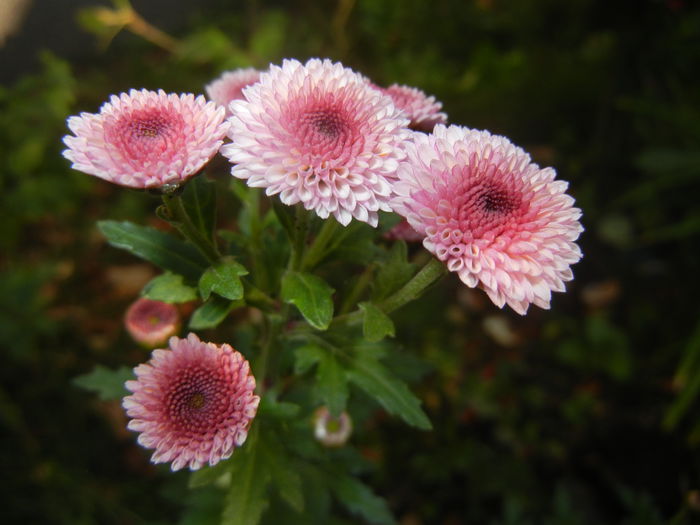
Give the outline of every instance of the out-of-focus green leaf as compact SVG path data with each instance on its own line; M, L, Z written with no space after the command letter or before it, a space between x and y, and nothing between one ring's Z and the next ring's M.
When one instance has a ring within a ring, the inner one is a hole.
M196 471L191 473L188 484L189 488L197 488L211 484L219 480L228 474L231 468L231 463L227 460L223 460L213 466L209 466L207 465Z
M199 281L199 289L203 299L207 300L212 292L232 301L237 300L242 298L244 294L244 288L242 283L240 277L248 274L248 270L238 262L231 258L225 258L220 261L206 270L202 275Z
M143 288L142 294L149 299L161 301L169 303L182 303L196 300L198 297L196 289L183 283L183 276L166 272L150 280Z
M326 351L318 365L316 377L319 396L323 402L327 405L330 412L333 416L338 417L345 410L349 394L344 369L336 358L330 351Z
M387 297L396 291L412 277L415 272L415 265L409 262L408 263L407 248L405 241L397 241L392 247L388 257L385 263L381 265L375 281L375 285L372 296L373 301L377 302Z
M341 472L335 471L328 477L328 481L335 496L349 511L373 524L393 524L395 521L384 499L377 496L372 492L370 488L355 478L348 476Z
M231 459L231 483L225 499L225 504L222 519L222 525L257 525L264 511L268 504L266 494L270 479L270 471L267 462L267 455L269 451L265 449L263 440L259 438L259 425L254 425L251 430L244 446L236 450Z
M326 330L333 316L333 303L331 297L335 291L324 280L312 274L299 272L287 272L282 279L281 296L286 303L294 304L311 326L319 330Z
M97 393L101 400L113 400L120 399L129 393L125 387L125 382L135 378L133 370L127 367L123 366L115 370L109 369L101 365L96 365L92 372L78 376L73 379L73 383L81 388Z
M381 340L387 336L394 337L395 333L394 325L390 317L374 304L370 302L366 302L358 304L363 313L363 333L366 339L371 342L376 342Z
M149 227L140 226L127 221L121 222L107 220L98 222L98 227L112 246L124 249L166 270L182 275L189 280L196 281L204 270L208 267L208 263L195 247L168 234Z

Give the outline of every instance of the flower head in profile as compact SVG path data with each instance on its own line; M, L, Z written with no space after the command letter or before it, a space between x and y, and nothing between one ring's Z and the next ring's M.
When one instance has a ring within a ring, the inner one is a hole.
M126 329L134 340L148 348L152 348L166 343L168 338L176 334L180 328L180 315L176 305L146 298L138 298L127 310L124 321Z
M343 446L348 441L353 429L352 420L349 414L344 411L340 413L338 417L332 416L329 410L326 406L322 406L315 411L313 417L314 433L314 437L323 445L330 448Z
M126 386L133 394L124 398L123 405L131 419L127 428L139 432L138 442L146 448L155 449L151 459L155 463L171 462L172 471L188 466L192 471L206 464L213 465L230 456L234 449L245 442L250 424L256 413L260 398L253 394L256 385L247 361L230 346L202 342L192 333L185 339L171 337L168 349L154 350L150 361L135 368L136 380L126 382Z
M226 111L212 102L207 102L203 96L167 94L162 91L132 90L127 94L113 95L97 114L84 113L68 118L68 126L73 133L64 137L64 142L68 147L62 154L73 163L73 168L117 184L137 188L149 188L180 184L196 173L215 155L222 144L228 125L224 120Z
M574 199L565 193L568 186L567 182L555 180L555 171L550 168L542 169L531 161L530 156L503 137L462 127L437 125L431 136L416 132L407 148L407 158L399 170L400 181L395 188L398 195L394 203L395 210L407 218L410 225L425 236L423 245L441 260L470 287L482 287L497 306L503 307L506 303L523 315L530 304L549 309L552 291L565 291L564 282L574 278L570 266L581 259L581 252L575 242L583 228L579 221L582 212L574 206Z
M409 128L418 131L430 132L438 124L446 124L447 120L447 115L441 111L443 104L437 101L434 96L429 96L423 91L417 88L397 84L393 84L387 88L380 88L383 92L391 97L395 105L405 113L410 120Z
M291 205L301 202L306 209L313 209L322 219L332 215L345 226L353 218L377 226L379 210L391 211L389 203L399 161L404 157L402 146L407 134L407 121L388 96L373 88L362 75L329 60L311 59L306 64L286 59L281 66L271 66L269 71L261 75L260 81L245 90L246 100L232 101L229 135L233 142L222 147L222 152L233 164L232 175L245 180L250 187L264 187L268 195L279 194L282 202Z
M209 99L226 108L232 100L244 99L243 89L257 82L260 77L261 71L253 68L245 68L225 72L219 77L206 86L205 89Z

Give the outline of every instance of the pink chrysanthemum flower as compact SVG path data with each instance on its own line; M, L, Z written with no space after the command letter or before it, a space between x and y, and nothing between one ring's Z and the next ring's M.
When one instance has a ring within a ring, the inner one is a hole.
M209 99L226 108L232 100L244 99L243 89L257 82L260 77L261 71L253 68L247 68L224 72L219 78L204 86Z
M162 91L133 90L113 97L101 107L99 114L84 113L68 118L68 126L74 134L65 136L63 141L68 147L62 154L73 163L73 168L120 185L138 188L160 187L166 185L178 185L199 171L218 151L228 128L225 118L225 110L212 102L207 102L203 96L167 94Z
M347 225L353 217L376 227L379 210L391 211L389 203L399 161L404 157L402 145L407 135L406 127L408 122L388 97L372 87L365 78L340 64L312 58L305 64L292 60L285 60L281 67L271 66L269 72L262 74L259 82L245 90L246 101L238 100L229 104L232 114L229 135L233 142L224 146L221 151L233 164L232 175L245 180L250 187L264 187L268 195L280 194L281 202L291 205L301 202L306 209L313 209L323 219L332 214L342 225Z
M126 382L126 386L133 394L124 398L123 405L131 419L127 428L140 433L138 441L143 447L155 449L151 459L154 463L172 462L172 471L188 466L192 471L206 464L213 465L230 456L235 448L245 442L250 424L256 413L260 398L253 394L256 385L254 377L250 374L249 365L242 355L227 344L219 346L201 341L191 332L186 339L171 337L168 349L154 350L150 361L134 368L138 380Z
M387 88L379 88L391 97L395 105L404 112L410 120L410 128L414 130L429 132L438 124L446 124L447 120L447 115L441 111L442 107L442 103L436 101L435 96L429 96L422 90L412 87L397 84L393 84Z
M154 348L167 342L168 338L176 334L180 328L180 315L176 305L146 298L138 298L127 310L124 321L126 329L134 340L147 348Z
M574 199L565 193L568 186L567 182L555 180L555 171L551 168L540 169L523 150L515 146L504 137L456 126L437 125L432 135L415 132L412 141L407 147L407 159L399 169L400 182L394 187L398 195L394 203L395 210L407 218L411 226L425 235L424 246L441 260L470 287L481 286L497 306L509 305L523 315L531 302L542 308L549 308L552 291L565 291L564 282L574 278L570 266L581 259L581 252L575 241L583 229L579 221L582 212L574 206Z

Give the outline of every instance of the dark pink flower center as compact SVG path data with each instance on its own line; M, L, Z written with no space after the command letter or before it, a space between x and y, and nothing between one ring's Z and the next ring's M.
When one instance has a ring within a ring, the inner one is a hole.
M184 122L181 115L166 108L140 109L124 115L111 126L106 129L106 139L119 147L129 160L141 162L156 160L165 155L170 156L179 149L181 140L181 132Z
M199 366L193 366L183 369L178 378L172 383L165 399L169 420L176 429L200 432L207 432L213 430L230 415L230 407L226 394L227 390L225 385L219 377L212 371Z
M518 200L514 194L500 187L495 185L491 186L486 186L477 197L477 206L487 213L495 213L504 215L514 210L518 204Z

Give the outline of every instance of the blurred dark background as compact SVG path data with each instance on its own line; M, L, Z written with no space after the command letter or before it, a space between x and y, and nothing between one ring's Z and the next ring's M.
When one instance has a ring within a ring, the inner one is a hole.
M582 259L565 294L556 294L550 311L531 310L525 318L496 308L483 296L450 279L396 316L399 340L433 369L416 387L436 428L431 434L409 430L398 421L373 418L355 440L374 465L370 480L403 524L680 524L700 522L700 419L700 319L698 265L700 146L700 5L689 0L548 0L262 1L132 1L135 11L166 35L128 30L96 8L114 9L127 4L80 0L6 0L0 7L0 340L3 362L0 368L0 522L7 523L206 523L203 513L183 512L183 500L205 509L207 495L186 495L186 475L153 468L125 426L119 402L100 400L71 381L96 366L133 366L148 356L127 337L121 323L123 312L156 270L108 246L93 225L101 218L154 222L155 199L72 171L61 155L66 116L97 109L110 95L134 87L198 93L223 70L247 66L263 68L286 57L328 56L360 71L379 84L401 83L418 87L442 100L451 122L507 135L543 165L554 166L583 211Z

